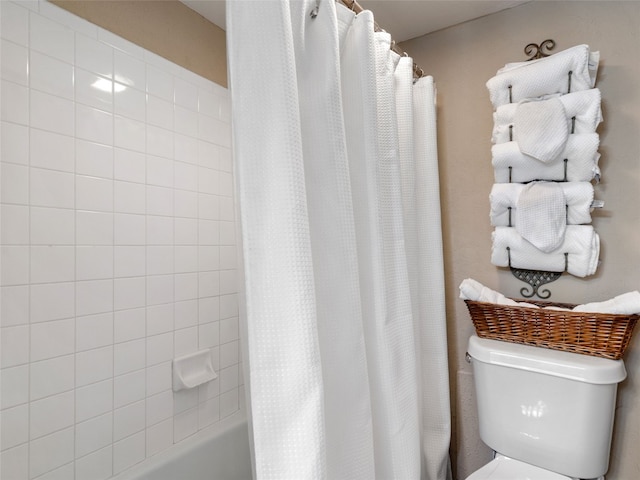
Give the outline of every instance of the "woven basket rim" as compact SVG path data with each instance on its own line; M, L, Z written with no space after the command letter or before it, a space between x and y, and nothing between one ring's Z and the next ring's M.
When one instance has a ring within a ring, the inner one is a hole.
M511 305L495 304L497 303L465 299L464 302L490 306L490 308L515 309L531 310L538 312L552 312L556 314L588 316L599 316L629 318L635 317L640 319L640 313L631 314L613 313L597 312L564 310L557 310L545 308L536 308L524 305ZM577 304L557 302L552 302L540 300L530 300L512 299L516 301L522 301L534 304L543 304L547 306L555 306L568 308L577 306Z

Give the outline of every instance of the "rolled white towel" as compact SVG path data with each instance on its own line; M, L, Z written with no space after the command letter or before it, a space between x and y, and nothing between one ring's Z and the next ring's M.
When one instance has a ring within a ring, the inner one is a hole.
M493 185L490 195L490 220L492 226L516 226L516 209L519 196L526 184L516 183L498 183ZM573 225L591 223L591 207L594 197L594 186L589 182L560 182L556 184L563 189L566 202L567 214L567 225Z
M555 306L553 305L549 305L551 306L546 306L542 308L549 310L565 311L569 311L573 310L568 308Z
M495 183L523 183L536 180L580 182L587 182L600 175L598 164L600 156L598 152L599 140L599 135L595 133L570 135L564 150L554 161L546 163L540 162L521 153L517 143L511 142L492 145L492 164L494 168Z
M497 266L504 267L510 266L515 268L556 272L565 272L565 253L567 253L566 262L566 270L569 274L579 277L583 277L595 274L598 264L600 245L599 237L591 225L571 225L566 228L563 244L557 249L549 253L543 253L519 235L515 228L505 227L496 227L492 235L492 244L491 263Z
M486 85L490 94L490 99L495 109L504 104L516 102L529 98L536 98L551 94L562 94L594 88L599 59L599 52L590 52L589 45L579 45L546 57L536 60L506 64Z
M579 305L573 308L573 311L580 312L607 313L610 314L623 314L627 315L636 314L640 314L640 292L636 291L632 291L617 296L611 299L600 302L595 302Z
M459 287L461 299L491 303L503 305L516 306L535 308L540 308L536 305L524 302L518 302L506 297L502 294L487 287L473 279L469 278L462 281Z
M540 101L546 101L552 98L559 99L565 110L568 132L575 134L594 133L597 127L602 120L601 103L601 93L599 89L595 88L563 95L553 95ZM514 124L514 119L519 103L512 103L499 106L494 113L494 124L492 138L492 143L504 143L514 140L517 133Z

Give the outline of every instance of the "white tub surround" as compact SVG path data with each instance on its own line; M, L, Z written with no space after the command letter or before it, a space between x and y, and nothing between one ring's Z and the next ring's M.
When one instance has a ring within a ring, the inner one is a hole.
M45 1L16 2L2 1L0 5L1 29L1 263L1 426L2 434L0 478L15 480L43 478L107 479L164 450L238 410L242 378L239 370L236 271L236 251L230 144L230 104L227 90ZM207 348L212 354L212 366L220 378L193 389L173 393L171 359Z

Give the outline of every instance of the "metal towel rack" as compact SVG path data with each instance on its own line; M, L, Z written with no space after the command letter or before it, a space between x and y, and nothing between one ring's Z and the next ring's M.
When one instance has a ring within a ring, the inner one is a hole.
M520 294L525 298L530 298L536 295L542 299L548 299L551 295L550 289L539 290L544 285L550 283L558 279L567 270L568 264L568 253L565 253L565 267L563 271L559 272L551 272L536 270L520 269L511 266L511 261L510 248L507 246L508 262L511 273L519 280L528 284L531 288L530 292L526 286L520 290ZM555 46L555 41L551 39L547 39L540 43L540 45L533 43L526 45L523 52L529 57L527 61L546 57L550 55L549 53ZM568 74L568 92L571 92L571 84L572 70ZM565 159L564 176L564 181L567 181L567 159ZM512 87L509 85L509 100L512 101ZM575 116L572 120L572 126L571 133L574 133L575 123ZM510 125L509 135L511 141L512 139L512 127ZM509 207L509 224L511 227L511 210ZM509 167L509 183L511 183L511 167Z

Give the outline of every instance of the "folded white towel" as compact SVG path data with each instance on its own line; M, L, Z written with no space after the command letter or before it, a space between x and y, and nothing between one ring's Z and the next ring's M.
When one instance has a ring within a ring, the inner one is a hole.
M514 139L517 143L522 153L544 163L552 161L563 152L568 139L569 129L566 119L566 113L562 103L557 97L542 101L531 101L525 100L519 103L514 116Z
M564 150L554 161L547 163L538 162L520 152L517 142L509 142L492 145L492 160L496 183L523 183L535 180L562 181L578 182L589 181L595 177L599 177L600 173L598 162L600 156L598 152L599 140L599 135L595 133L570 135ZM565 162L566 164L566 179L565 176Z
M490 99L495 109L504 104L516 102L529 98L536 98L546 95L558 93L564 94L577 91L586 90L594 87L599 59L599 52L590 52L588 45L579 45L547 57L536 60L508 64L497 72L496 76L490 79L486 84L490 94Z
M496 227L492 235L492 248L491 261L494 265L504 267L511 266L515 268L556 272L565 271L565 253L567 253L566 271L574 276L583 277L594 274L598 264L600 245L599 237L591 225L569 225L566 230L563 244L553 252L545 253L540 251L528 241L522 238L514 228L506 227Z
M551 98L558 98L562 103L565 111L567 126L570 133L578 134L587 133L594 133L598 125L602 121L601 102L601 93L598 88L562 95L552 95ZM514 117L519 104L513 103L498 107L494 114L494 124L492 138L492 143L503 143L515 140L516 130L514 126Z
M490 195L490 218L492 226L516 226L516 209L519 196L527 184L515 183L500 183L493 185ZM558 182L557 184L562 188L566 202L566 223L570 225L585 224L591 223L591 207L594 197L594 186L589 182Z
M632 291L617 296L609 300L584 304L574 307L572 311L581 312L593 312L598 313L621 314L630 315L632 314L640 314L640 292L636 291Z
M470 278L469 278L462 281L459 287L460 295L461 299L506 305L527 307L534 308L540 308L536 305L525 302L518 302L506 297L502 294L493 290Z
M562 187L556 182L531 182L523 188L517 202L516 209L516 218L515 229L523 238L531 243L539 250L546 253L552 252L561 246L564 241L566 226L566 202Z

